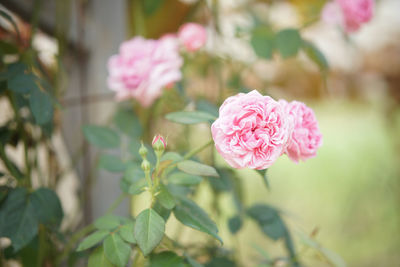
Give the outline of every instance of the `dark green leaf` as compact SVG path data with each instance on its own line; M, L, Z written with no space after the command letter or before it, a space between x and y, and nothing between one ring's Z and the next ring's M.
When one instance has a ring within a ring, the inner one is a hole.
M190 160L187 160L180 162L177 165L178 169L186 173L194 175L205 176L219 177L218 173L217 172L213 167Z
M16 75L11 77L8 81L8 88L16 93L22 94L26 94L30 92L39 91L41 91L40 90L36 83L36 77L32 74L18 74Z
M165 251L157 254L152 254L150 258L150 263L149 267L184 267L183 260L183 259L173 252L169 251Z
M77 249L77 251L81 251L85 250L94 246L103 240L106 236L110 234L111 233L107 230L99 230L86 237L79 245Z
M105 216L98 218L94 223L94 225L97 229L102 230L112 230L121 225L121 219L119 216L109 215L105 215Z
M211 259L211 261L206 264L205 267L236 267L236 263L230 259L229 258L221 257L218 257Z
M176 203L175 199L174 198L168 190L163 184L160 184L159 186L159 190L157 196L156 196L159 201L161 205L168 209L172 209L175 207Z
M175 112L167 114L165 117L167 119L174 122L184 124L195 124L205 122L210 122L215 121L216 117L208 113L207 113L200 111L181 111L179 112Z
M274 34L269 28L264 26L260 26L255 29L252 34L250 42L256 55L262 58L270 59L272 58L272 54L275 46L274 41Z
M61 223L64 214L62 208L61 203L57 195L53 190L46 188L40 188L31 194L31 200L32 204L36 211L36 215L39 222L45 225L50 226L58 227Z
M232 234L236 234L241 228L243 223L241 217L238 215L236 215L234 216L228 220L228 225L229 229Z
M206 212L202 209L194 202L186 198L180 198L179 202L176 206L173 211L176 218L183 224L190 227L195 229L206 233L216 238L222 243L222 239L217 235L218 231L217 227L213 221L209 217Z
M164 208L159 202L159 201L156 200L152 207L154 210L155 211L163 218L165 222L167 221L171 213L171 210L169 209Z
M126 167L127 167L128 163L124 162L118 157L114 155L107 154L103 154L100 156L99 163L99 167L100 167L110 172L116 172L116 173L125 171Z
M104 241L103 245L104 249L104 253L107 259L112 263L120 267L125 266L126 266L129 260L131 249L130 245L125 242L117 233L110 234Z
M124 133L130 137L131 138L138 138L141 136L142 132L142 128L138 119L135 113L131 110L123 109L119 109L116 114L113 120L115 125Z
M195 185L199 184L202 180L202 178L201 176L193 175L181 172L174 172L168 176L168 181L171 183L179 185L185 185L189 186L191 185ZM212 180L216 180L218 179L214 179Z
M125 170L123 179L121 179L121 188L123 192L128 193L129 193L131 189L131 194L137 194L143 191L143 187L146 185L145 178L144 180L145 175L143 171L141 170L140 165L133 164L129 164Z
M114 265L107 259L105 255L103 246L100 246L91 253L88 260L88 267L114 267Z
M190 266L195 267L203 267L203 265L199 263L194 259L187 254L184 255L186 259L190 265Z
M29 98L30 108L37 124L42 125L47 123L51 121L53 117L53 106L52 99L48 93L42 91L38 88L36 89L31 89L31 93Z
M279 51L283 58L286 58L294 56L297 54L302 45L302 40L298 30L294 29L285 29L277 33L276 38L276 45Z
M132 221L125 224L120 228L119 233L122 238L123 239L127 242L134 244L138 243L137 242L134 233L135 222Z
M197 101L196 106L197 110L202 111L208 113L213 116L216 117L220 116L219 115L219 110L217 106L209 101L205 99L201 99Z
M143 211L137 216L135 227L135 236L138 244L140 248L145 256L149 254L161 241L164 235L165 227L165 221L157 212L150 208Z
M143 8L145 15L149 16L155 13L162 4L163 4L164 0L145 0L147 1L143 1Z
M17 75L22 75L28 72L29 68L25 63L19 62L14 62L16 63L9 64L7 68L7 73L9 78L13 77Z
M287 229L279 215L279 213L273 208L267 205L263 204L255 204L247 210L248 215L256 221L263 232L273 240L277 240L286 236Z
M226 192L231 191L233 187L232 180L233 175L234 175L232 170L228 169L218 169L218 173L220 174L220 179L209 179L208 181L214 190L218 192Z
M303 44L303 49L304 51L310 59L318 65L321 70L322 71L326 71L329 67L327 59L325 57L321 51L313 44L309 42L304 40L302 46Z
M83 127L83 131L86 138L91 144L97 146L97 147L106 149L109 148L114 148L119 147L120 143L120 139L117 133L113 130L109 128L100 126L92 125L87 125Z
M18 48L15 44L1 40L0 43L0 55L13 54L17 54L18 52ZM0 80L2 80L1 78L5 77L1 73L0 75Z
M38 229L37 211L30 201L28 191L24 188L17 188L10 192L0 211L0 236L10 238L14 252L18 251L25 246L37 235Z

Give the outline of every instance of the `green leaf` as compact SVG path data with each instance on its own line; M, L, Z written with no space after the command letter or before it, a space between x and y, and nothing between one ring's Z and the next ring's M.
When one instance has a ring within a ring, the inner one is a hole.
M36 76L32 74L27 74L21 73L23 74L18 74L9 78L8 83L8 88L16 93L22 94L26 94L30 92L39 91L41 91L40 90L36 83Z
M231 169L221 168L223 169L218 169L218 173L220 174L220 179L209 179L208 181L214 190L218 192L227 192L231 191L233 187L233 183L232 178L234 174L234 173Z
M326 71L329 67L328 62L324 55L323 54L315 45L310 42L303 40L302 46L303 44L303 50L310 59L317 64L322 72Z
M123 109L119 109L116 113L113 119L114 124L118 127L117 128L127 135L131 138L138 138L141 136L142 132L142 127L135 113L131 110Z
M62 208L61 203L57 195L53 190L46 188L40 188L31 194L31 200L32 204L36 211L36 217L38 218L38 222L43 224L47 226L52 226L59 227L63 218L63 212Z
M115 148L119 147L120 143L120 139L117 133L113 130L109 128L101 126L91 125L86 125L83 127L83 131L86 138L91 144L104 149Z
M166 153L162 155L161 160L161 161L165 161L170 160L174 163L175 162L181 161L184 158L181 155L175 152L166 152Z
M218 256L210 260L211 261L207 263L205 267L235 267L237 266L236 263L227 257Z
M121 267L126 266L128 262L130 257L131 249L130 245L125 242L117 233L113 233L107 237L104 241L103 245L104 249L104 253L109 261L114 264Z
M236 234L241 228L243 223L241 217L238 215L236 215L234 216L228 220L228 225L229 229L232 234Z
M165 207L167 209L172 209L175 207L176 203L175 199L165 186L164 184L160 184L159 186L159 190L157 193L156 197L159 201L161 205Z
M179 202L176 206L173 211L176 218L183 224L190 227L208 234L216 238L222 243L222 239L217 235L218 231L217 227L213 221L212 221L204 210L200 208L197 204L190 200L182 197Z
M203 180L201 176L193 175L181 172L174 172L168 176L168 180L169 182L174 184L190 186L191 185L196 185L200 183Z
M150 258L150 265L147 267L184 267L183 260L183 259L173 252L169 251L165 251L157 254L152 254Z
M213 116L216 117L220 116L219 115L219 110L217 106L213 103L205 99L199 99L196 104L196 108L198 111L202 111L208 113Z
M302 47L302 39L300 35L298 30L294 29L285 29L277 33L275 42L278 49L283 58L288 58L296 55L301 47Z
M38 229L37 211L30 201L28 191L24 188L17 188L11 191L2 206L0 213L0 236L10 238L14 253L18 251L25 246L37 235Z
M107 259L105 255L103 246L100 246L91 253L88 260L88 267L114 267L114 265Z
M123 239L127 242L134 244L138 243L137 242L134 233L135 222L132 221L125 224L120 228L119 233L122 238Z
M98 218L94 223L94 225L97 229L102 230L112 230L121 225L121 218L117 216L113 215L105 215L105 216Z
M174 122L184 124L195 124L205 122L210 122L215 121L216 117L208 113L200 111L182 111L178 112L168 113L165 117L167 119Z
M150 208L143 211L137 216L135 226L135 236L138 244L140 248L145 256L149 254L161 241L164 235L165 227L165 221L157 212Z
M79 245L77 249L77 251L82 251L92 247L103 240L106 236L110 234L111 233L107 230L99 230L86 237Z
M186 161L179 162L177 165L178 169L186 173L194 175L205 176L219 177L218 173L217 172L213 167L190 160L184 160Z
M163 0L145 0L147 1L143 1L143 8L145 15L149 16L155 13L163 3L165 1Z
M269 182L267 173L268 169L264 170L255 170L256 172L260 174L263 180L263 182L268 190L270 190L270 184Z
M141 169L139 165L134 164L130 163L127 167L124 173L124 177L121 181L120 185L123 192L131 194L138 194L142 192L143 191L143 187L145 187L146 183L144 178L145 176L144 172Z
M145 188L147 185L147 183L145 179L142 179L138 181L131 184L130 185L128 191L128 193L133 195L137 195L141 193L145 190Z
M29 99L30 108L37 124L42 125L43 125L51 121L53 117L53 106L52 99L48 93L42 91L38 88L33 90L32 89Z
M157 199L156 200L152 207L154 210L155 211L163 218L165 222L167 221L171 213L171 210L169 209L164 208Z
M103 154L100 156L99 163L99 167L100 167L110 172L118 173L121 172L125 171L126 167L127 167L128 163L122 161L118 156L107 154Z
M190 266L195 267L203 267L203 265L199 263L194 259L187 254L184 254L184 255L186 259L190 265Z
M286 236L287 229L284 223L280 217L276 209L264 204L255 204L247 210L247 214L256 221L263 232L273 240L277 240Z
M274 34L271 30L270 28L263 26L258 26L253 32L251 38L250 43L253 48L253 49L257 56L267 59L271 59L275 47L274 40Z

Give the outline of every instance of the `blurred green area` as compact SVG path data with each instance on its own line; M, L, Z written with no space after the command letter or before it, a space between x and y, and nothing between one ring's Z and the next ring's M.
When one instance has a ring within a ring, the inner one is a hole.
M400 174L398 142L399 131L380 109L369 104L344 101L324 100L309 106L314 108L324 139L324 143L316 158L296 165L283 155L269 170L269 180L272 188L270 192L266 190L260 177L248 170L241 170L242 178L246 180L247 205L257 202L271 203L282 210L296 240L299 241L299 233L309 234L317 230L315 239L328 249L340 255L349 266L396 266L400 261L398 250L400 246L400 211ZM244 257L254 258L257 254L251 245L257 244L273 255L281 253L273 241L265 239L255 225L248 222L243 231L239 235ZM297 241L297 248L304 263L310 266L331 266L320 261L315 251L308 250Z

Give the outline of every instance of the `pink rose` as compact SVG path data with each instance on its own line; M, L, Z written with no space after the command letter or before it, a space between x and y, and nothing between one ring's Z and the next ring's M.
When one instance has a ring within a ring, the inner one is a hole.
M255 169L265 169L272 165L280 155L284 152L290 132L290 121L282 106L279 103L268 96L263 96L255 90L246 94L241 93L235 96L227 98L219 109L219 118L211 125L212 134L215 144L217 150L232 167L237 168L242 168L247 167Z
M167 36L158 40L150 40L140 37L136 37L121 44L119 54L110 57L108 64L108 69L109 73L108 80L108 85L110 89L116 92L116 98L119 100L134 98L138 100L142 106L146 107L152 104L162 93L162 89L166 86L180 80L182 76L180 69L184 61L179 54L179 47L178 40L172 36Z
M374 4L374 0L336 0L327 3L323 9L322 13L322 17L325 22L332 24L337 24L341 26L348 32L354 32L358 30L363 23L370 21L373 15Z
M293 128L291 133L285 153L289 156L290 159L296 162L300 160L305 160L316 156L317 149L322 145L322 136L320 132L316 118L312 109L308 107L303 103L297 101L293 101L289 103L284 100L280 100L279 103L283 106L286 111L292 122L291 124Z
M162 145L164 149L166 148L167 144L163 136L159 134L155 135L157 136L154 136L152 143L153 148L156 144L158 142Z
M193 52L199 49L205 45L207 38L207 33L205 29L202 25L195 23L186 23L180 27L178 34L178 37L181 43L183 44L187 51L192 52Z

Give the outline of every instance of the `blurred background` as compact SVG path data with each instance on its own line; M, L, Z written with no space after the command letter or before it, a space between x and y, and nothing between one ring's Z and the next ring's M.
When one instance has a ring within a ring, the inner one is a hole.
M320 9L326 1L316 0L260 1L252 0L181 0L154 0L142 2L138 0L62 0L56 1L2 0L0 8L12 12L16 18L22 37L18 46L25 47L24 38L29 35L32 23L38 24L32 44L54 79L60 104L56 117L58 127L53 140L57 145L59 163L68 169L57 185L67 219L65 230L102 215L120 192L118 176L105 171L94 171L92 166L97 154L84 142L81 127L88 123L102 124L108 121L118 105L106 84L108 58L117 52L120 43L136 35L157 38L167 33L176 32L184 21L196 21L206 26L209 40L204 51L191 58L185 69L185 89L188 97L218 102L235 93L256 89L277 99L301 100L314 109L323 135L324 143L316 158L295 165L285 157L280 158L268 171L271 190L266 190L260 177L249 170L239 170L245 189L246 203L264 202L271 203L280 208L292 230L298 251L305 264L312 266L331 266L321 255L309 247L316 246L342 266L400 266L400 107L400 0L377 0L374 18L355 34L346 35L340 29L319 20ZM258 21L263 21L277 30L289 27L301 29L301 37L313 42L325 56L329 65L329 71L321 73L317 65L301 52L294 58L284 59L275 54L270 60L256 57L246 34ZM251 267L259 255L254 254L254 247L262 247L273 255L280 253L280 245L262 237L250 221L239 234L238 239L227 241L227 246L238 243L242 248L240 255ZM169 136L171 145L187 131L160 118L154 122L153 131ZM203 125L189 129L188 139L199 145L210 136L208 127ZM8 40L13 33L11 26L6 20L0 19L0 40ZM0 102L0 121L6 121L8 104ZM128 209L128 202L117 210L123 215ZM187 230L183 239L192 237L195 231ZM319 243L310 244L310 236ZM143 3L145 12L137 11ZM229 205L226 200L222 197L222 205ZM216 222L224 228L225 221ZM18 149L13 152L18 157Z

